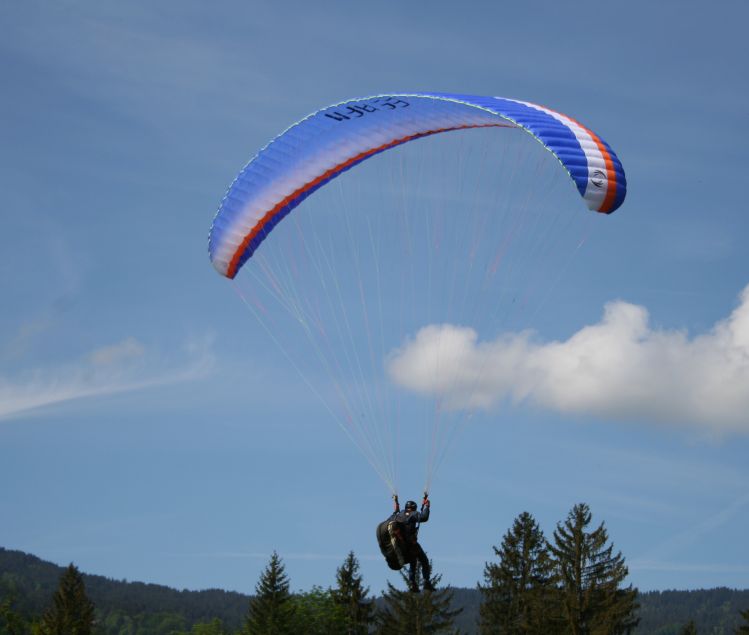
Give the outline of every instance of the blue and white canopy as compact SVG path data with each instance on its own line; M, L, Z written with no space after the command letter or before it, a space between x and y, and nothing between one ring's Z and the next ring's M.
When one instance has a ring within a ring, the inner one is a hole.
M565 115L539 105L506 98L436 93L383 95L349 100L314 113L289 128L260 150L235 179L221 203L209 235L209 253L213 265L223 275L232 279L277 223L309 195L343 172L377 153L418 138L446 131L484 127L516 127L525 130L556 156L575 183L589 209L608 214L617 209L625 199L626 181L622 165L607 143L585 126Z

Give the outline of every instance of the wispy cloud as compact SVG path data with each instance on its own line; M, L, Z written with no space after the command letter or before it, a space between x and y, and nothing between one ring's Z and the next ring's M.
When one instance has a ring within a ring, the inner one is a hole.
M167 356L149 350L135 338L130 337L116 343L95 349L77 361L50 368L39 368L13 376L0 376L0 420L18 417L41 408L73 400L141 390L156 386L196 380L208 374L213 366L212 339L208 337L188 341L178 355Z
M603 419L656 421L703 426L713 431L749 432L749 285L740 295L740 304L727 318L716 323L710 331L690 338L685 331L657 329L650 325L647 308L622 301L607 303L601 322L584 327L565 341L538 342L530 332L506 334L492 342L480 342L474 329L447 324L427 326L388 359L388 371L395 382L413 391L438 396L447 409L490 408L505 399L525 401L559 412L596 416Z
M32 273L26 270L23 286L34 290L32 296L35 301L32 305L36 307L32 316L25 316L19 325L6 327L3 332L3 339L0 343L0 364L13 363L24 358L40 336L53 329L62 317L76 302L79 296L82 273L85 267L80 254L75 252L65 237L66 229L63 224L33 209L24 213L15 231L19 233L33 232L39 250L45 254L45 265ZM19 243L14 243L9 249L19 248L0 267L0 279L6 276L9 281L15 275L14 266L22 251Z

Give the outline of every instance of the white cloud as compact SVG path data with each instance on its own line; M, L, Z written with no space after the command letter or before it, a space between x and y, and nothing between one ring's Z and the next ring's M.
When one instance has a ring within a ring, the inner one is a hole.
M128 338L120 342L92 351L81 360L52 368L36 369L13 377L0 375L0 420L21 416L37 409L77 399L134 391L156 386L195 380L205 376L213 366L210 338L188 342L183 353L176 359L164 357L149 351L136 338Z
M130 337L116 344L100 348L93 351L88 356L91 363L95 366L110 366L116 364L143 357L145 354L145 349L142 344L134 338Z
M702 425L717 431L749 432L749 285L740 295L740 304L727 318L715 324L709 332L690 338L685 331L652 328L646 308L617 300L606 305L601 322L583 328L565 341L538 342L530 332L505 334L493 342L479 342L475 330L447 324L427 326L388 359L388 371L395 382L411 390L440 397L446 408L457 409L490 408L505 399L525 401L559 412L589 415L607 419L658 421Z

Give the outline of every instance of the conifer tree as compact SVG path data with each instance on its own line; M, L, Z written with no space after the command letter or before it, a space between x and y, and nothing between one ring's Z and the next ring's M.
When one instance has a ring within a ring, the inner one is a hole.
M53 597L53 605L44 613L40 625L40 630L43 635L92 635L94 624L94 606L87 596L82 576L78 569L71 563L62 575L60 579L58 588Z
M512 527L504 536L500 548L492 547L499 558L499 563L486 563L484 571L485 586L479 585L483 600L480 609L480 632L484 635L543 633L554 632L555 574L555 565L550 555L547 542L542 531L530 513L524 511L515 520Z
M740 625L736 632L737 635L749 635L749 608L745 611L741 611L740 614L744 619L745 623Z
M410 591L401 591L388 582L386 591L383 595L383 607L377 612L376 619L377 627L375 632L379 635L421 635L438 633L456 634L453 626L455 617L462 612L462 608L451 610L453 592L449 587L430 592L414 593ZM441 575L432 575L432 582L436 587L441 579ZM408 586L407 576L401 572L404 583ZM417 575L417 583L420 583L420 571Z
M558 523L550 549L556 561L559 576L562 607L567 632L571 635L617 635L631 633L640 620L635 617L637 590L630 587L619 588L629 572L620 552L613 556L613 544L607 546L608 534L603 523L591 531L587 531L593 517L587 504L582 503L574 506L563 523Z
M370 588L362 586L362 578L359 574L359 564L352 550L346 558L343 564L337 569L336 576L337 587L331 591L336 602L344 610L346 630L347 635L366 635L374 617L374 606L372 601L367 598Z
M287 635L293 633L293 606L289 589L289 581L286 575L284 566L278 554L274 551L255 588L255 596L251 598L245 624L245 634L250 635Z

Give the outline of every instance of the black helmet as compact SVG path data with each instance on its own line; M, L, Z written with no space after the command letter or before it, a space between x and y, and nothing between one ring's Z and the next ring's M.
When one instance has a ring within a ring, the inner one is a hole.
M414 511L417 509L417 505L415 501L410 500L406 502L405 507L405 511Z

